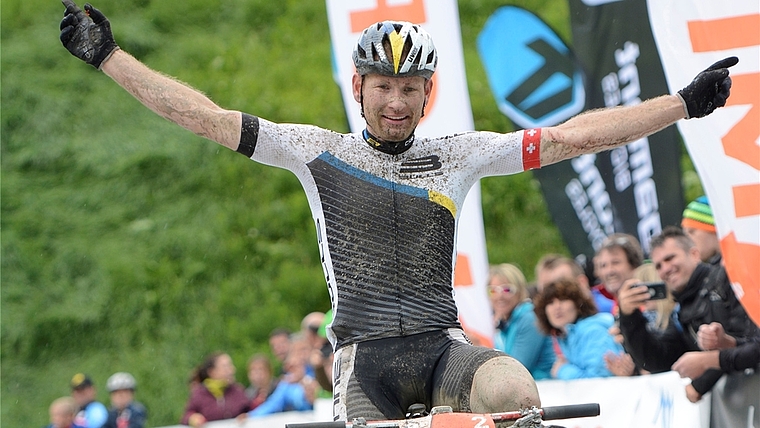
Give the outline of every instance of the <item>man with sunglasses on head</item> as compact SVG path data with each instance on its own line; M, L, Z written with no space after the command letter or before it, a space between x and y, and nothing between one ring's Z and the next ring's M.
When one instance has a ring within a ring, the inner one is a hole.
M471 345L462 329L453 296L456 227L465 198L471 186L482 177L517 173L581 155L616 148L671 125L680 119L705 116L726 103L731 83L728 68L739 60L729 57L706 69L676 95L666 95L636 105L593 111L578 116L558 126L510 133L474 132L431 138L414 135L431 94L438 55L430 35L418 25L401 21L382 21L368 27L360 35L352 54L357 71L352 80L353 95L367 123L362 133L342 134L314 126L275 123L251 114L221 108L198 91L150 69L117 46L105 15L87 3L82 11L70 0L66 0L60 38L70 53L103 72L158 115L260 163L286 168L299 177L313 213L334 315L327 334L335 350L334 409L335 419L403 419L410 405L422 402L427 408L444 404L463 412L501 412L541 405L535 382L523 366L503 352Z

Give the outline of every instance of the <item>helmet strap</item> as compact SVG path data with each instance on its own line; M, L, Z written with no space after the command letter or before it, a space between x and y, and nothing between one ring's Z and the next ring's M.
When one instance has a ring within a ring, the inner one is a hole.
M361 75L361 79L360 96L360 114L362 118L365 118L364 110L363 106L364 94L363 96L364 86L364 75Z

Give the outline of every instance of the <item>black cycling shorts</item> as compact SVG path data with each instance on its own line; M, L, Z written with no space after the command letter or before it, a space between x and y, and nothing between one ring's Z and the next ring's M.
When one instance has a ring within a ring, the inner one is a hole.
M471 345L461 329L449 329L401 337L397 337L367 341L343 347L336 352L334 363L334 415L336 420L351 420L360 416L368 420L403 419L412 404L423 403L428 411L435 406L444 405L451 406L455 411L470 412L470 393L474 375L478 368L490 359L505 355L502 351Z

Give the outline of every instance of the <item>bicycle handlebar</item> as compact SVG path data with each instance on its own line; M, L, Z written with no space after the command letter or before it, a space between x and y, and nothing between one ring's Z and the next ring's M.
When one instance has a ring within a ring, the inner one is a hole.
M286 424L284 428L346 428L346 421L336 421L334 422L318 422L296 423Z
M542 410L542 419L547 420L564 419L586 417L591 417L600 415L600 405L597 403L587 403L585 404L545 407Z
M600 414L600 407L598 403L586 403L581 404L545 407L539 410L543 420L551 420L599 416ZM332 421L330 422L314 422L286 424L284 428L346 428L354 425L341 421ZM524 415L519 411L487 414L496 422L501 421L516 420ZM377 421L368 423L368 426L375 428L398 426L393 424L392 421Z
M598 403L586 403L581 404L558 406L551 406L538 409L543 420L551 420L577 418L598 416L600 413L600 407ZM490 415L494 421L501 421L516 420L524 415L519 411L512 411L514 412L494 413Z

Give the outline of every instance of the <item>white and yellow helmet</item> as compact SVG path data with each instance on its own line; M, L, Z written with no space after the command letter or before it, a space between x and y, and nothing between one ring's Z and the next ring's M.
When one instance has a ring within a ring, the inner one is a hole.
M418 25L402 21L383 21L372 25L363 31L353 51L353 60L359 76L374 73L389 76L407 77L412 76L421 76L427 79L431 79L437 64L437 54L431 36ZM392 57L388 57L389 52Z

